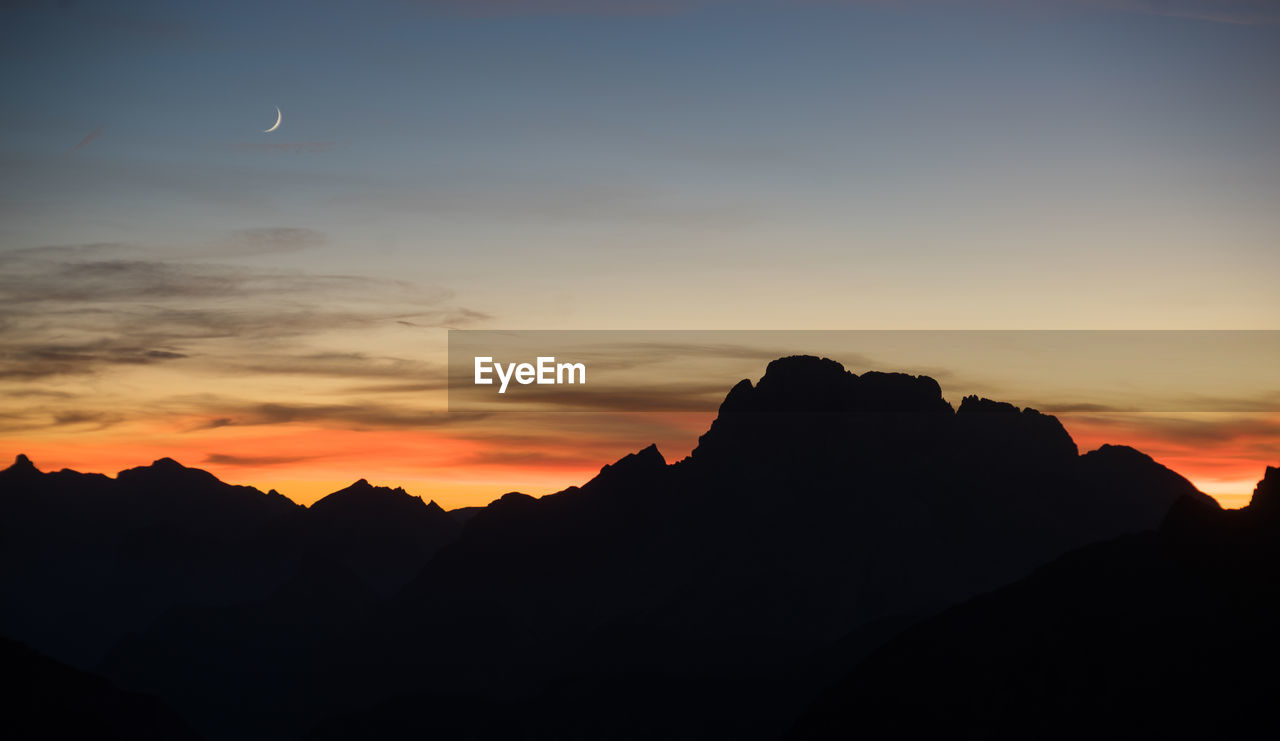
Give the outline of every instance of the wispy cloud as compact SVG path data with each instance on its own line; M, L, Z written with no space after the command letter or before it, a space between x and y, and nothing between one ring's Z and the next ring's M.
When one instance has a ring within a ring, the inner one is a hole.
M508 466L521 469L544 468L588 467L601 465L606 462L599 451L577 449L554 451L524 450L503 450L495 449L483 451L461 459L458 464L466 466Z
M396 429L438 427L483 419L485 414L450 414L444 411L406 408L400 405L365 403L361 402L323 404L279 403L247 403L232 399L208 399L200 402L206 409L227 415L213 420L208 428L296 423L335 424L351 429L392 428Z
M1153 438L1188 449L1218 448L1225 446L1237 449L1243 444L1260 444L1280 456L1280 417L1273 413L1255 413L1251 414L1238 414L1225 418L1220 415L1129 415L1125 414L1088 416L1080 421L1092 427L1122 431L1139 429Z
M326 244L325 234L304 228L281 227L231 232L209 244L165 250L146 245L112 243L53 246L0 252L0 432L24 435L37 431L138 430L164 425L176 433L270 425L292 425L352 429L433 428L470 418L444 414L438 389L422 389L445 377L442 365L433 360L431 342L396 343L395 337L416 333L405 326L441 328L483 319L484 313L455 305L448 289L401 280L252 267L228 259L309 249ZM392 338L377 350L353 349L350 344L375 336Z
M252 456L217 453L211 453L205 457L203 462L207 464L230 465L256 467L288 465L314 459L312 456Z
M444 366L420 359L373 355L368 353L358 352L327 351L285 355L270 353L246 356L228 361L226 369L238 373L288 374L323 376L347 379L384 379L394 382L402 382L406 379L423 379L440 378L442 388L445 371Z
M188 360L206 367L222 366L253 373L282 372L358 377L411 376L424 370L420 362L343 352L318 352L307 347L306 339L327 331L395 326L399 321L432 327L452 326L485 317L482 313L449 304L450 292L442 288L389 279L256 268L197 260L195 254L183 253L180 259L162 259L135 245L91 244L15 250L0 254L0 378L38 379L43 377L94 373L121 365L150 365ZM236 232L226 240L226 253L236 256L303 249L323 243L324 235L307 229L281 228ZM209 340L237 342L240 352L232 354L207 350Z
M0 379L30 380L53 376L91 372L95 369L119 365L143 365L152 364L188 357L182 353L135 344L126 338L101 338L79 343L40 341L38 337L22 342L6 338L0 340L3 353L0 357Z

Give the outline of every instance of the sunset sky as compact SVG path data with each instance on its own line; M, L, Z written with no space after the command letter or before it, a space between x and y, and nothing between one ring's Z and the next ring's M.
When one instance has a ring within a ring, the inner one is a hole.
M164 456L307 502L363 477L454 506L484 503L512 488L540 494L583 482L602 465L655 441L670 461L686 455L712 418L707 412L484 415L448 414L444 384L447 329L1277 329L1280 311L1280 5L1262 0L897 0L527 0L199 3L10 2L0 9L0 456L27 452L40 467L113 472ZM1059 415L1084 450L1106 442L1133 444L1234 506L1280 457L1280 414L1260 396L1257 405L1221 411L1072 412ZM1221 397L1235 396L1235 368L1223 367ZM940 379L952 404L967 389Z

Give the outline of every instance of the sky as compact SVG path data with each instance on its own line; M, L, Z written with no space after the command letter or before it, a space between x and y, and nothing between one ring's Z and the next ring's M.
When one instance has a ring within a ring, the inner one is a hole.
M1081 0L979 1L373 0L366 2L3 2L0 16L0 454L28 453L42 468L114 471L165 456L307 502L363 476L454 506L483 503L512 488L541 494L581 482L604 464L655 441L670 460L686 455L712 416L702 413L488 416L448 414L443 386L447 329L1275 329L1280 315L1280 5L1260 0ZM1084 449L1106 442L1133 443L1224 500L1240 503L1268 465L1280 465L1280 418L1268 412L1061 415ZM1232 391L1232 368L1223 368L1223 395Z

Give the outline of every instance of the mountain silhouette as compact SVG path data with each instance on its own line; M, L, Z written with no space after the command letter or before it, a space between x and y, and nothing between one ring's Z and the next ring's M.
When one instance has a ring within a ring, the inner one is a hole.
M362 478L350 486L316 501L307 511L308 524L315 549L347 565L354 573L381 593L390 594L408 582L422 567L440 546L455 539L461 530L460 524L435 502L426 503L399 488L375 487Z
M1011 583L1082 546L1152 531L1182 506L1210 519L1224 513L1188 481L1135 450L1109 446L1082 455L1055 417L972 396L953 409L932 378L894 373L853 374L832 360L796 355L771 362L759 382L741 381L729 391L713 423L688 458L669 464L653 445L606 466L591 481L539 499L512 491L484 507L448 514L405 493L359 482L304 509L263 493L224 491L229 511L212 521L242 523L233 539L208 539L207 561L259 572L217 592L195 587L206 571L174 571L179 593L122 629L91 663L126 688L157 692L212 738L347 737L376 730L378 737L513 735L532 738L781 737L820 692L888 639L957 603ZM57 492L97 487L108 496L84 496L103 507L148 496L123 490L121 479L38 473L23 460L0 475L1 502L65 496ZM43 566L20 584L56 584L49 592L26 591L32 610L109 598ZM52 654L68 634L48 635L12 620L23 640L48 639ZM103 542L136 537L129 519ZM45 506L46 531L57 530L56 507ZM56 561L65 544L44 554Z
M122 471L116 478L68 471L42 473L23 455L0 475L0 544L7 567L0 574L0 588L11 598L0 620L0 632L20 638L58 659L82 667L91 666L120 636L145 624L170 605L183 600L214 601L247 599L271 588L280 575L271 560L260 560L242 546L252 534L274 521L300 512L302 508L280 495L222 483L207 472L184 467L166 457L149 466Z
M1280 469L1268 468L1246 509L1222 512L1190 498L1177 502L1158 532L1133 535L1076 551L1016 583L953 608L904 632L872 655L810 709L791 735L794 740L937 733L966 738L1072 737L1105 729L1108 735L1246 737L1274 736L1280 729L1273 702L1280 685L1274 672L1280 653L1275 627L1280 619L1280 511Z
M7 690L0 694L0 714L4 719L4 737L16 741L56 738L88 738L106 741L193 741L199 738L173 711L156 698L122 691L103 678L83 672L44 656L25 645L0 637L0 676Z
M115 644L179 605L229 606L266 600L317 557L340 564L364 580L373 590L390 594L422 568L439 546L457 536L461 526L438 507L399 491L373 487L363 480L305 509L276 492L225 484L208 472L183 466L168 458L109 477L67 470L42 474L24 454L0 474L0 552L7 567L0 571L0 589L11 598L0 617L0 632L23 639L60 660L85 668L95 667Z
M293 723L303 722L292 702L282 702L281 678L298 683L290 691L302 697L322 690L309 684L320 677L316 664L326 656L322 648L341 638L347 628L376 614L382 597L343 562L319 556L302 561L296 573L264 600L230 606L213 607L188 604L173 607L149 625L144 634L125 637L99 667L121 685L162 697L209 736L231 738L249 733L256 737L287 737ZM239 712L226 712L224 708L210 708L211 697L222 703L244 698L245 707ZM266 693L267 702L250 702L250 691Z

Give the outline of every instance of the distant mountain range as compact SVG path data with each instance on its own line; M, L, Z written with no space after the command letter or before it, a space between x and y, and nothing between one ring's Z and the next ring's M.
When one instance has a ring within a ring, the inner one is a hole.
M735 385L691 456L671 464L652 446L604 467L589 483L538 499L512 492L482 508L448 512L401 491L359 482L304 509L274 492L231 486L167 459L119 474L40 473L25 457L0 474L0 633L132 691L157 695L207 738L495 737L550 738L770 738L851 730L867 709L864 686L881 682L908 698L911 679L950 655L899 646L941 646L981 653L983 648L917 636L1022 578L1040 584L1049 562L1166 537L1171 511L1194 528L1236 520L1183 478L1131 448L1108 446L1082 455L1056 418L973 396L953 409L930 378L888 373L852 374L832 360L798 355L771 362L760 382ZM975 621L1005 646L1009 662L1051 637L1052 616L1039 614L1008 631L984 609ZM931 691L981 702L981 692L1034 692L997 672L983 685L952 664L942 673L963 686L926 682ZM1135 616L1144 608L1133 595L1123 607ZM914 665L890 656L907 649ZM1047 593L1070 592L1067 581Z
M313 560L324 560L351 571L374 594L389 596L417 573L440 546L457 538L461 524L434 503L426 504L402 490L372 487L364 479L305 508L275 492L225 484L205 471L185 467L168 458L122 472L115 478L66 470L43 474L23 455L0 475L0 553L4 553L0 587L13 598L0 616L0 633L23 638L59 659L80 666L96 666L109 648L180 604L233 605L269 598Z

